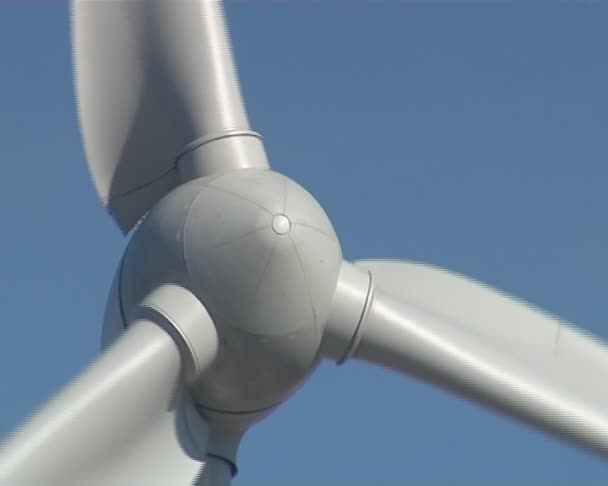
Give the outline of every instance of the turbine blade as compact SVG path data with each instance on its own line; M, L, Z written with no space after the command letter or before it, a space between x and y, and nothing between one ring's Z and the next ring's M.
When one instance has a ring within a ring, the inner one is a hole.
M370 272L374 289L357 337L358 341L353 357L397 370L433 384L608 458L608 395L604 382L608 372L608 349L597 339L559 320L488 287L444 270L420 264L389 261L360 261L355 266Z
M99 196L123 232L127 232L154 203L182 180L237 168L268 167L262 143L258 135L251 131L243 103L224 18L222 2L218 0L181 0L177 2L162 0L72 0L72 33L75 77L80 123L90 171Z
M207 457L207 425L195 410L182 381L182 368L178 346L165 330L148 320L137 320L88 368L0 446L0 484L15 486L80 486L125 485L210 484L208 477L216 478L218 484L229 484L231 476L230 466L224 461Z

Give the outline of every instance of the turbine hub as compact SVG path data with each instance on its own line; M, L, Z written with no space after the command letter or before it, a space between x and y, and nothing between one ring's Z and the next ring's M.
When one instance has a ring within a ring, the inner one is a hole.
M121 285L123 303L136 304L157 286L166 283L176 283L189 289L205 306L217 327L220 341L219 353L210 370L199 378L193 391L198 402L209 409L233 412L251 412L275 406L287 397L317 365L317 354L335 288L342 259L339 243L328 217L313 197L300 186L283 175L267 170L247 169L191 181L173 190L155 206L134 236L125 257Z

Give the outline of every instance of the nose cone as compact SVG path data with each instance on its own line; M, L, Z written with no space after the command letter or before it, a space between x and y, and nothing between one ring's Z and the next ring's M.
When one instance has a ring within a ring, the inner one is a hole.
M306 328L319 334L327 316L341 261L341 253L338 241L329 219L314 198L298 184L279 174L270 171L240 170L210 180L190 208L184 227L184 257L188 272L199 296L211 313L229 325L252 335L270 337L290 334Z
M300 385L317 364L319 346L335 289L341 262L341 250L332 226L324 211L307 191L286 177L268 170L243 169L218 176L196 179L173 190L155 206L134 235L124 260L120 287L123 306L127 311L158 286L167 283L182 285L196 295L211 315L218 331L219 347L214 363L197 381L192 391L199 405L215 410L234 412L249 412L273 407L282 401Z

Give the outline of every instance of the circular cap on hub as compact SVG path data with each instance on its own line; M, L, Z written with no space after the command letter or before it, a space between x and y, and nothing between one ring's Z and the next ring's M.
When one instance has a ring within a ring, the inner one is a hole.
M291 229L291 222L288 217L284 214L277 214L273 216L271 224L273 231L279 235L284 235L289 233Z

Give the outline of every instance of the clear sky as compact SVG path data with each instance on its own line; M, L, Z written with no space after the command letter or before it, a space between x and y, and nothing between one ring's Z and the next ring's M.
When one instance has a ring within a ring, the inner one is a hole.
M608 231L606 213L608 206L608 3L539 3L279 2L241 2L228 4L230 26L252 125L264 135L272 166L307 187L324 206L337 229L346 258L395 257L431 262L471 275L535 303L599 335L608 336ZM0 0L0 138L3 156L0 180L0 302L2 310L0 348L0 437L6 433L96 355L107 288L126 243L97 200L87 172L75 114L69 44L67 2ZM249 432L240 449L238 486L275 485L349 485L588 486L608 483L608 464L435 389L390 372L350 362L342 367L325 363L306 386L272 416Z

